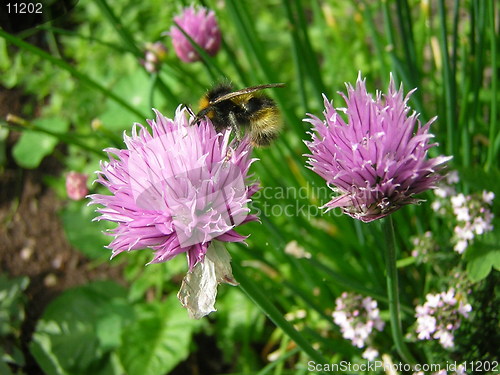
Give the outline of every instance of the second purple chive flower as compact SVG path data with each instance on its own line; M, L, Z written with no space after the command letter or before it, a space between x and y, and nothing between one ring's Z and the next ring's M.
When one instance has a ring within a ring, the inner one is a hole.
M367 92L365 82L359 76L355 87L347 84L347 95L341 94L347 104L347 108L334 108L331 102L324 96L325 109L323 121L312 114L306 121L313 125L312 141L306 143L311 152L308 162L311 168L328 182L339 195L325 205L327 209L340 208L349 215L366 223L386 216L405 205L420 202L413 196L434 187L442 177L438 173L451 158L443 156L427 160L427 151L437 144L429 142L433 135L429 132L429 128L435 117L422 126L416 112L412 112L407 103L411 92L405 97L401 86L397 91L392 76L387 94L383 95L378 91L375 97Z
M197 9L193 6L184 8L181 15L174 17L176 24L170 30L170 34L175 52L180 59L185 62L192 62L199 61L201 57L191 43L177 26L177 25L197 43L201 48L207 52L210 56L214 56L219 50L221 42L221 35L214 11L201 7Z

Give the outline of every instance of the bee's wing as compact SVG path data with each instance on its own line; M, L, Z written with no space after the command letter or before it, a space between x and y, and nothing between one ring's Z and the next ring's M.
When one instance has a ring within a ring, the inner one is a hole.
M269 84L265 84L246 88L236 91L229 93L219 97L209 104L213 105L219 103L223 101L228 100L241 95L247 94L268 88L280 87L284 87L286 85L283 83L273 83Z

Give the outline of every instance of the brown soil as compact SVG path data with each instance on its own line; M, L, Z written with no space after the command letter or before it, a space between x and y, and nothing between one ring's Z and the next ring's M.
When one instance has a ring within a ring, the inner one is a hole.
M48 175L57 176L61 171L61 165L53 158L46 158L37 170L25 170L18 167L10 157L10 149L19 135L15 133L11 133L7 142L7 162L4 168L0 167L0 271L12 277L24 275L31 279L26 294L28 299L26 307L26 318L23 324L21 334L21 344L27 362L24 372L31 375L43 374L29 353L28 345L37 322L47 304L65 289L98 279L111 279L120 280L120 269L107 264L90 268L88 260L80 253L71 247L66 239L57 213L64 203L57 199L53 191L44 186L41 178ZM7 112L20 115L22 96L18 90L5 90L0 88L0 118L4 120Z

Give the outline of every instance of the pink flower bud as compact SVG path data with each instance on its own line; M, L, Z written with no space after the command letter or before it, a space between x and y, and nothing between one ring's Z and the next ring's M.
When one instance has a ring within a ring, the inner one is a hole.
M197 10L192 6L184 9L181 15L174 17L174 21L204 50L212 57L219 51L221 40L221 35L219 27L213 11L202 7ZM176 54L183 62L192 62L199 61L200 57L193 46L175 24L170 30L170 34Z
M72 171L67 174L66 179L66 188L67 194L70 199L77 200L83 199L88 193L87 182L88 177L86 174L82 174L74 171Z

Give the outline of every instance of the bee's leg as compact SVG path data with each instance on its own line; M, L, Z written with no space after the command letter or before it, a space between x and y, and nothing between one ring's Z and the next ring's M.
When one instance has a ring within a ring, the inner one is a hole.
M196 115L192 109L193 108L189 107L190 106L186 104L182 104L186 109L188 112L192 117L196 117Z
M233 155L233 150L232 148L228 148L227 153L226 151L226 155L224 159L224 163L227 163L230 159L231 161L231 159Z
M190 106L186 104L183 104L184 108L185 108L192 119L189 125L193 125L196 124L197 120L198 122L199 120L194 112Z
M240 132L236 118L235 114L232 112L230 112L228 117L229 117L231 131L234 133L236 140L234 148L237 148L239 144L241 141L241 136Z

